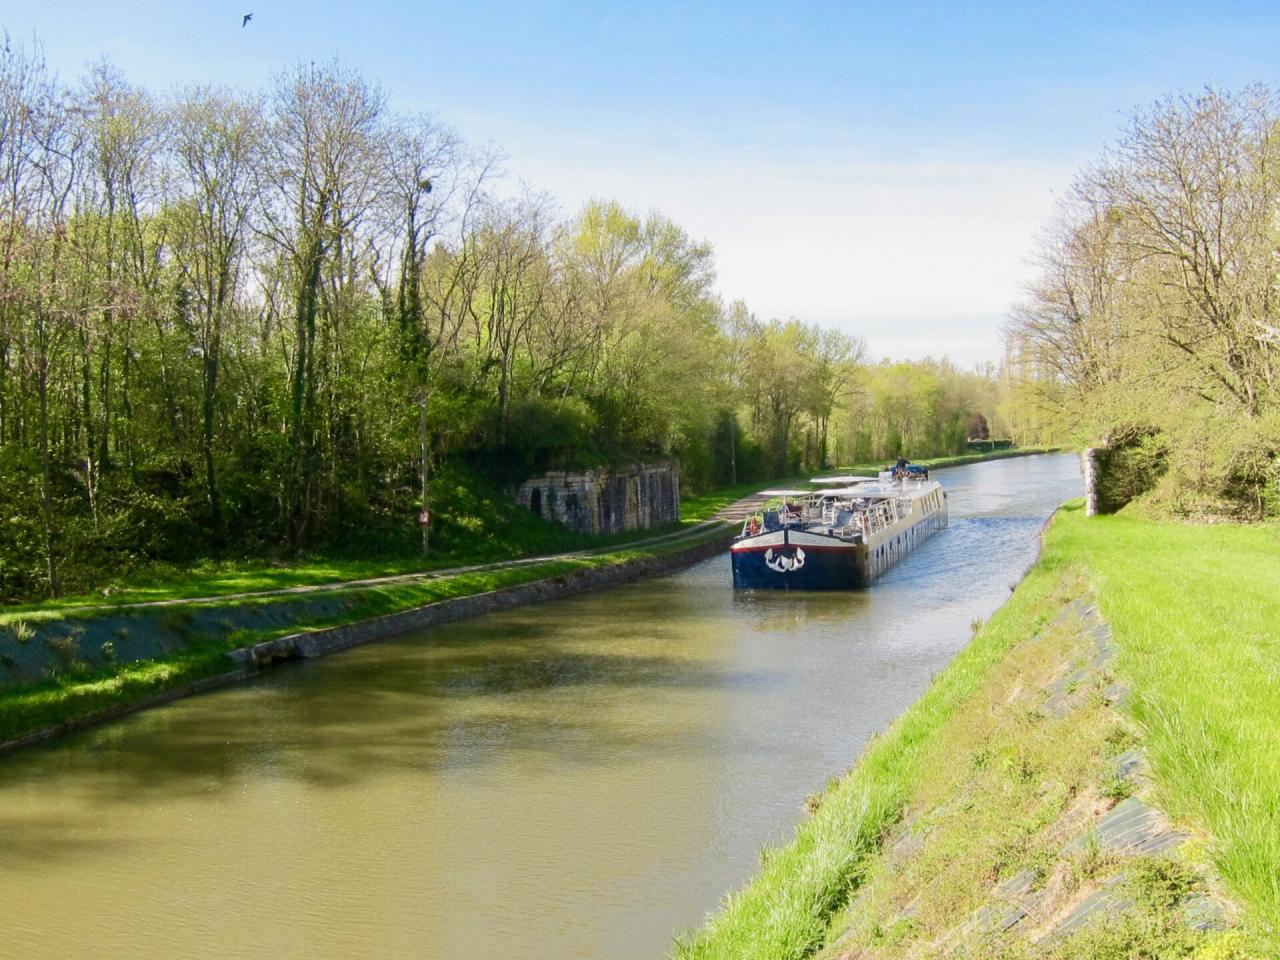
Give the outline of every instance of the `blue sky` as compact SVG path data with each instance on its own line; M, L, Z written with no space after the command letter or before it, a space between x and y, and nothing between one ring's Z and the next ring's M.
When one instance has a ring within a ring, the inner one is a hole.
M381 84L396 109L435 114L473 141L502 146L510 179L553 194L567 213L592 196L616 199L637 210L660 209L716 248L722 294L745 299L759 316L796 316L863 334L876 356L948 355L965 364L999 356L998 326L1027 278L1034 237L1076 169L1096 157L1133 108L1166 93L1277 80L1280 13L1262 3L617 3L344 3L243 0L236 6L219 2L0 3L0 22L18 42L39 36L51 65L69 79L88 61L106 56L137 81L159 91L188 80L262 88L276 72L300 61L338 58ZM241 30L240 14L253 11L255 20Z

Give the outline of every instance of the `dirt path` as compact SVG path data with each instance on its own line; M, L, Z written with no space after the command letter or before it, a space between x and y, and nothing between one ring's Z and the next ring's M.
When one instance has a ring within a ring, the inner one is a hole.
M723 508L713 516L715 520L740 523L748 516L759 511L768 500L778 498L760 494L754 494L743 498Z

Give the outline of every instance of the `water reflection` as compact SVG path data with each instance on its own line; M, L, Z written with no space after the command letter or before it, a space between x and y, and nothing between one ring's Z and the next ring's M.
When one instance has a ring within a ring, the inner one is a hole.
M855 594L734 593L726 558L716 558L675 576L464 622L279 671L257 684L187 700L0 760L0 956L55 957L79 954L88 942L103 956L510 957L655 957L753 870L760 845L789 835L807 794L852 762L868 737L908 704L966 640L971 619L988 616L1035 555L1037 531L1054 504L1079 491L1074 457L1035 457L946 471L953 522L869 590Z

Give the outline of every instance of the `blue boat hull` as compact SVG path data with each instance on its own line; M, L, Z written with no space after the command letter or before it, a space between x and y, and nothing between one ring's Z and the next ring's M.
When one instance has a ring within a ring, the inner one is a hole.
M795 542L784 531L781 543L769 542L754 544L750 538L734 544L731 551L734 587L742 589L840 590L860 587L866 584L865 550L858 544L832 537L820 539L811 534L801 535L802 543Z

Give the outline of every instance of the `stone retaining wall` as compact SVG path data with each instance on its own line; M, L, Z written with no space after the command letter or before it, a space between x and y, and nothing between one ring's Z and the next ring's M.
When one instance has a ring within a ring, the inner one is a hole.
M517 499L522 505L543 517L583 533L596 534L655 528L680 521L679 471L671 463L653 463L615 471L554 472L526 481L517 491Z
M702 542L689 549L653 557L644 557L470 596L442 601L414 609L352 624L295 634L234 651L230 655L248 674L282 660L319 657L358 645L454 621L579 592L660 575L721 552L732 538L733 530L724 536Z

